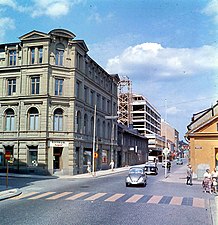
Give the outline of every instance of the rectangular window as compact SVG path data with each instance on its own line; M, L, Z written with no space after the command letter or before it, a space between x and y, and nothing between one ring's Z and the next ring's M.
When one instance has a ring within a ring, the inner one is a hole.
M39 77L32 77L31 80L31 94L39 94L40 79Z
M101 109L101 98L100 94L97 94L97 108L100 109Z
M82 82L78 81L76 83L76 93L75 93L77 98L80 98L81 87L81 83Z
M34 64L35 62L35 48L32 48L31 51L31 64Z
M95 93L92 89L91 91L90 96L90 103L93 107L95 103Z
M55 95L62 96L63 94L63 79L57 79L56 77L55 82Z
M13 131L15 127L15 120L14 115L7 115L6 118L6 123L5 130L8 131Z
M58 114L54 116L54 131L62 131L63 129L63 116L62 115L58 115Z
M9 65L13 66L16 65L16 50L10 50L9 53Z
M106 98L102 97L102 110L106 111L105 104L105 99Z
M39 48L38 49L38 60L40 64L43 62L43 48L41 47Z
M88 87L84 86L84 100L87 104L88 103L88 99L89 93L88 94L89 90Z
M7 83L8 87L7 90L8 88L8 95L13 95L11 94L16 93L16 79L8 79Z
M30 114L30 130L38 130L38 127L39 119L38 115L34 114Z
M110 100L107 100L107 112L110 113Z

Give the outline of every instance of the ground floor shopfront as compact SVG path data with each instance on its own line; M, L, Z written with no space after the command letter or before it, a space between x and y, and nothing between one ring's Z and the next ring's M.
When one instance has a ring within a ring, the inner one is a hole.
M127 165L130 159L123 154L115 144L112 149L110 144L100 143L95 146L95 153L93 150L93 143L91 142L74 141L58 140L48 140L50 141L42 140L35 141L25 140L13 141L0 142L0 171L6 170L7 161L8 163L10 172L15 172L32 174L49 175L57 174L70 175L84 173L88 173L88 165L93 169L92 165L94 162L94 169L99 170L108 169L111 159L113 159L115 163L115 167L119 167L123 165ZM10 160L9 158L6 162L5 155L10 155ZM95 157L93 162L93 153L94 153Z

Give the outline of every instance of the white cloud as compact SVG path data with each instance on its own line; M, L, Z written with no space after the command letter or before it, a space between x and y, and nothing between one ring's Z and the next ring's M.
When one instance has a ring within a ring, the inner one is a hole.
M63 16L68 14L72 6L81 2L83 1L81 0L33 0L29 2L28 6L23 6L16 1L14 0L0 0L0 6L9 7L10 7L19 12L23 12L28 13L33 17L38 17L44 15L49 16L47 17L55 18Z
M218 23L218 1L216 0L211 0L203 10L203 13L207 14L205 15L213 16L214 18L214 22L217 23Z
M14 8L16 8L16 2L12 0L0 0L0 5L3 6L8 6Z
M167 108L166 113L169 115L178 115L178 114L181 110L174 106L172 107Z
M133 78L147 78L166 79L173 78L190 75L194 75L206 71L211 71L218 70L218 48L214 46L210 46L206 45L198 48L165 48L157 43L144 43L135 46L131 46L127 48L119 55L113 58L109 59L106 67L108 72L135 76Z
M4 37L7 30L14 29L15 27L14 20L8 17L3 17L5 18L0 18L0 31L1 29L0 36L0 41L4 41Z
M72 5L80 1L61 0L34 0L34 5L33 10L31 14L34 17L43 16L41 15L46 15L50 17L58 17L62 16L67 15Z

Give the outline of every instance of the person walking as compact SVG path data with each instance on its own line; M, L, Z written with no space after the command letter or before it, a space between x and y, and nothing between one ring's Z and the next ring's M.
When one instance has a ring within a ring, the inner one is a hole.
M187 176L186 185L192 185L192 180L193 172L192 167L189 163L187 170Z
M112 159L109 165L110 166L112 171L114 170L114 161Z
M167 162L167 166L168 174L170 172L171 166L171 162L169 161Z
M203 176L204 177L203 184L204 192L207 193L205 192L211 193L212 182L210 170L208 169L207 169Z

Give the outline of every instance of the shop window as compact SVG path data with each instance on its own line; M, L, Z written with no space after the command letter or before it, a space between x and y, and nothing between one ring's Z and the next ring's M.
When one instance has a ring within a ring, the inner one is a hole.
M15 130L15 117L14 110L12 109L7 109L5 113L5 130L7 131L11 131Z
M36 147L31 147L33 146L29 147L28 156L28 165L31 166L38 166L38 148Z

